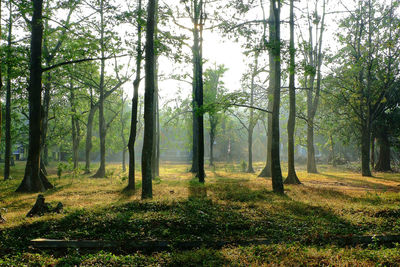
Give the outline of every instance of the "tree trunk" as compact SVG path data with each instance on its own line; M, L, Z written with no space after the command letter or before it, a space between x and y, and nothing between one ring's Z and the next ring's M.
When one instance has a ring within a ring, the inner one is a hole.
M90 165L91 161L90 154L92 147L92 138L93 122L95 113L98 107L97 105L95 106L91 105L91 106L88 117L86 133L85 152L85 174L89 174L90 172Z
M316 163L315 158L314 139L314 125L313 118L312 116L308 116L307 131L307 172L310 173L317 173Z
M378 140L379 146L379 155L377 163L374 170L382 172L387 172L392 171L390 162L391 160L391 155L389 137L387 129L383 129L383 130L379 136Z
M72 82L70 84L70 94L71 114L72 135L72 157L74 170L78 168L79 154L80 133L79 121L76 117L77 115L76 116L75 97L74 88Z
M362 176L366 176L371 177L372 175L370 169L370 130L369 123L367 122L363 122L361 132L362 130L361 137L362 135L361 142L361 160Z
M252 124L249 124L248 135L248 166L247 173L254 173L253 164L252 150L253 144L253 132L254 128ZM251 113L250 120L252 120L253 119L252 112Z
M145 84L144 129L144 136L142 154L142 199L152 198L152 155L154 136L154 124L153 120L154 104L155 76L155 64L154 41L155 24L156 0L149 0L148 4L147 13L146 36L145 61Z
M336 158L335 147L332 134L330 134L330 138L331 150L331 155L332 163L333 167L336 167Z
M105 29L104 20L104 0L100 0L100 19L101 17L100 26L100 41L101 57L102 57L101 61L100 78L99 91L100 95L99 100L99 125L100 147L100 166L96 173L91 177L96 178L105 178L105 157L106 151L105 147L106 137L106 128L104 114L104 91L105 61L105 40L104 33Z
M267 118L268 122L267 123L267 147L266 160L266 164L265 166L259 175L259 177L271 177L271 156L272 136L272 114L268 112ZM273 97L272 94L273 92L271 87L269 87L268 98L268 111L272 110L273 106L273 102L272 101ZM272 66L273 62L274 61L271 62L272 58L270 56L270 66Z
M133 91L132 106L131 123L130 134L128 143L129 159L129 165L128 184L125 190L135 190L135 151L134 149L137 133L138 104L139 98L138 92L141 79L141 73L142 51L141 39L142 31L141 21L142 7L142 1L138 0L138 6L137 29L137 36L138 36L136 49L137 53L136 62L136 75L135 79L133 83L134 93Z
M248 136L248 166L247 173L254 173L253 164L252 150L253 144L253 133L256 122L254 120L254 110L250 109L249 113ZM255 53L255 57L254 68L252 72L251 79L251 83L250 102L250 106L254 106L254 96L255 82L255 78L258 72L258 61L259 53L257 50Z
M12 3L10 0L9 6L10 14L9 19L7 45L7 52L6 75L6 102L5 129L6 133L5 134L5 153L4 176L4 180L8 180L10 177L10 169L12 153L11 146L12 146L11 137L11 76L12 66L11 61L12 35L12 22L13 24L12 15Z
M294 10L293 0L291 0L290 3L290 55L289 78L289 102L290 106L289 117L287 126L288 134L288 175L284 182L286 184L301 184L301 183L297 176L295 168L294 155L294 137L295 127L296 105L295 78L295 57L294 34Z
M210 153L209 166L214 166L214 150L213 152L215 137L215 126L211 124L213 123L210 120L210 131L209 135L210 139Z
M194 75L193 80L195 90L194 95L195 116L194 120L196 121L197 127L197 133L193 131L193 136L197 135L197 161L196 165L197 169L196 176L199 180L200 183L204 183L205 179L204 162L204 126L203 113L201 109L203 105L203 85L202 44L203 40L202 33L203 29L204 17L203 11L204 5L202 0L199 1L195 0L194 3L194 28L193 32L194 36L194 43L192 48L193 54Z
M42 125L42 136L41 151L41 155L43 163L41 166L43 173L47 173L45 166L48 165L48 159L45 155L45 151L47 146L47 142L48 120L49 116L50 100L51 96L50 95L51 79L51 75L49 71L46 76L46 79L44 89L43 104ZM48 67L50 64L50 62L47 62Z
M280 85L281 73L280 52L281 48L280 31L280 4L279 0L271 0L271 11L270 40L272 47L270 50L270 54L273 58L273 63L270 70L271 75L270 76L271 86L274 90L273 97L272 122L272 133L271 156L271 170L273 191L278 194L283 194L284 192L280 162L280 139L279 120L280 98Z
M17 192L37 192L44 191L53 187L42 172L40 172L41 131L41 102L42 80L42 70L41 66L43 29L42 14L43 0L33 0L33 14L31 24L31 32L32 30L30 49L30 75L28 91L29 93L29 148L28 157L25 170L24 178L17 190Z
M371 168L374 169L375 169L375 135L373 131L371 134Z

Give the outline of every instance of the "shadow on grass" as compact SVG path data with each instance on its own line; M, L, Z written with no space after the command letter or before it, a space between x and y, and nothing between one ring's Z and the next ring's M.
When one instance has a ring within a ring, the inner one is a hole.
M297 241L313 244L333 243L328 237L337 235L360 234L359 230L352 224L327 209L294 201L286 197L277 196L266 190L252 190L243 185L236 184L205 186L192 182L189 187L193 194L188 200L176 202L136 201L125 204L116 203L107 208L91 210L87 209L79 209L68 212L61 218L48 220L44 219L26 225L0 230L0 253L14 253L28 250L29 240L36 238L75 239L92 239L118 241L151 239L153 240L190 241L201 241L206 242L222 240L228 241L261 238L266 238L273 243L291 243ZM213 201L207 198L207 192L212 192L227 202ZM122 249L129 250L129 246Z
M347 177L342 177L334 175L323 173L320 174L326 177L331 178L332 178L345 183L350 186L362 188L380 190L392 190L397 192L400 190L398 187L394 186L389 186L378 183L370 182L365 180L361 180ZM377 177L372 177L375 178Z

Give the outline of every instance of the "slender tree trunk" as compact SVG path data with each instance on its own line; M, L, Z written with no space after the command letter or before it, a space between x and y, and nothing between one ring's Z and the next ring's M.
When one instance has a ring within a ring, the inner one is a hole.
M248 166L247 173L254 173L253 164L253 159L252 155L253 149L252 151L253 145L253 134L254 128L252 124L250 122L248 132ZM250 120L254 119L253 118L253 115L251 112Z
M76 117L75 96L74 88L72 82L70 84L70 94L71 114L72 134L72 157L74 169L78 169L79 152L80 134L80 130L79 123Z
M93 124L94 116L98 107L97 105L95 106L91 104L91 106L88 117L86 133L85 152L85 174L89 174L90 172L90 166L91 160L90 156L92 147L92 138Z
M336 167L336 159L335 146L332 134L330 134L330 139L331 149L331 153L332 163L333 167Z
M50 95L51 79L51 75L49 71L46 75L46 79L44 89L43 103L42 126L42 136L41 151L41 155L43 163L41 166L43 172L47 174L45 167L48 163L48 159L46 156L45 150L47 150L47 142L48 120L49 116L50 100L51 96ZM48 67L50 64L50 62L47 62Z
M214 166L214 150L215 132L216 124L214 124L211 118L211 114L210 116L210 128L211 128L209 133L210 143L210 153L209 166Z
M312 116L308 116L307 131L307 172L310 173L317 173L316 162L315 157L314 138L314 122Z
M105 146L106 138L106 128L104 114L104 87L105 65L105 40L104 33L105 29L104 18L104 0L101 0L100 3L100 41L101 57L102 57L101 61L99 93L100 93L99 102L99 125L100 147L100 166L96 173L91 177L96 178L105 178L105 158L106 150Z
M297 176L295 168L294 153L294 137L295 127L296 105L295 78L295 57L294 34L294 7L293 0L291 0L290 3L290 55L289 78L289 98L290 106L289 117L287 126L288 134L288 175L284 183L287 184L300 184L300 181Z
M8 180L10 177L10 169L12 153L11 146L12 146L11 133L11 77L12 67L11 60L12 52L11 54L12 44L12 27L13 23L12 10L12 3L10 0L9 7L10 12L9 19L8 31L7 46L7 51L6 74L6 102L5 129L6 133L5 134L5 153L4 176L4 180Z
M155 26L156 0L149 0L148 4L147 13L146 38L145 59L145 84L144 129L144 136L142 154L142 199L152 198L152 155L154 136L154 124L153 120L154 104L155 76L155 64L154 41Z
M363 122L362 126L362 130L361 137L362 135L361 142L361 160L362 176L368 176L368 177L372 176L370 169L370 126L368 122Z
M43 0L33 0L33 14L31 22L31 29L32 33L31 37L30 54L30 75L28 91L29 93L29 149L24 178L17 190L17 192L37 192L44 191L53 187L47 179L44 174L40 172L41 131L41 102L42 80L42 70L41 66L42 52L42 45L43 29L42 14Z
M267 119L267 141L266 165L265 166L259 175L259 177L271 177L271 157L272 137L272 114L268 112ZM273 106L273 89L269 86L268 93L268 110L272 110ZM269 58L270 66L272 66L273 62L273 58L270 56Z
M193 32L194 36L194 43L192 49L193 55L194 75L193 79L194 87L194 109L195 115L194 119L196 122L197 128L197 132L193 132L194 138L197 134L196 142L197 141L196 145L194 147L193 152L195 152L197 146L197 163L193 166L197 168L196 176L199 180L200 183L204 183L205 179L204 162L204 126L203 113L201 109L203 105L203 86L202 43L203 42L202 37L203 26L204 20L204 16L203 12L204 4L202 0L199 1L195 0L193 4L194 8L194 28Z
M373 131L371 134L371 168L374 169L375 169L375 135Z
M271 13L270 36L270 40L272 47L270 50L271 56L273 57L274 63L271 67L270 81L272 82L271 86L274 90L273 97L272 122L271 166L271 170L273 191L278 194L284 194L284 190L280 162L280 142L279 117L280 101L281 69L280 52L281 48L280 31L280 7L281 5L279 0L271 0Z
M392 171L391 166L391 155L389 137L387 129L383 129L378 139L379 149L379 155L377 163L375 169L376 171L387 172Z
M138 36L136 49L137 53L136 62L136 75L135 79L133 83L133 89L134 89L132 101L132 108L131 123L130 134L128 143L129 159L129 165L128 184L125 190L135 190L135 151L134 149L137 133L138 104L139 98L138 92L141 79L141 73L142 51L142 47L141 43L142 41L141 37L142 33L142 27L140 22L142 13L142 1L138 0L138 6L137 29L137 36Z
M249 113L248 136L248 167L247 172L250 173L254 173L253 164L252 150L253 146L253 133L256 122L254 120L254 110L250 109ZM254 68L252 72L251 80L250 105L251 106L255 105L254 104L254 96L255 78L258 72L258 61L259 53L257 50L255 53L255 57Z

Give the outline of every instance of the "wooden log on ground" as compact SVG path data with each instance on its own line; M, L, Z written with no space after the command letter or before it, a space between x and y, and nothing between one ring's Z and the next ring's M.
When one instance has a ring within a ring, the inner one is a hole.
M214 241L210 242L202 241L168 241L162 240L158 241L154 240L113 241L95 240L60 240L39 238L40 239L31 240L32 245L37 248L116 248L121 247L134 250L150 250L154 251L167 250L172 248L186 250L202 247L220 248L229 245L247 246L254 245L265 245L272 244L271 240L263 238L249 240L227 241ZM392 235L388 236L361 236L341 237L336 240L331 240L335 243L346 246L364 245L373 244L391 244L400 242L400 235Z

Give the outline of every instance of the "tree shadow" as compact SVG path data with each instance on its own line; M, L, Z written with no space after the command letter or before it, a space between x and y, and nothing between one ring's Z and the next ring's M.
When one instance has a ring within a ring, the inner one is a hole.
M106 208L88 209L78 209L67 211L62 218L39 219L32 223L0 230L0 254L21 252L29 250L29 240L37 238L103 240L117 241L142 240L198 241L205 245L219 240L230 241L266 238L272 243L285 243L300 242L310 244L327 244L336 242L336 237L342 235L357 235L363 233L358 227L328 209L292 200L286 196L282 197L265 190L253 190L242 184L233 184L202 186L194 184L188 185L192 193L188 200L178 201L134 201L123 204L117 202ZM222 201L206 198L209 192L213 193ZM128 245L118 249L125 251L132 249Z
M335 179L342 182L346 183L345 185L351 186L353 187L370 189L377 190L391 190L399 193L400 189L398 187L385 185L378 183L362 180L346 177L342 177L334 175L323 173L320 174L326 177Z

